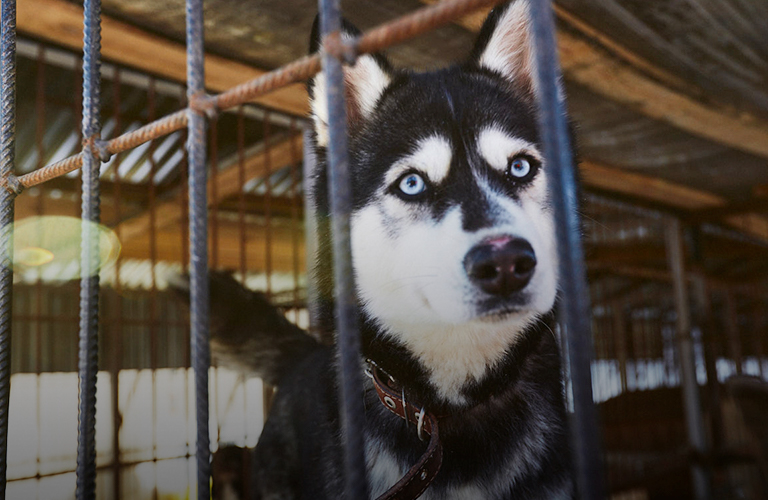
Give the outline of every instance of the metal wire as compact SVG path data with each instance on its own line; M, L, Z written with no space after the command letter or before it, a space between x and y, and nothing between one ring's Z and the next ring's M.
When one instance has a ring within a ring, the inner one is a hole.
M120 373L123 360L123 334L127 330L124 326L123 300L115 300L115 314L117 320L110 329L112 344L110 348L111 364L111 410L113 421L112 440L112 495L115 500L120 499L123 481L121 477L121 435L122 419L120 411L120 394L119 385ZM113 81L113 114L115 121L115 130L120 132L122 125L122 95L121 73L120 69L116 68ZM121 159L118 155L113 163L114 202L115 210L114 218L118 221L122 220L122 194L120 169ZM122 297L121 271L123 255L118 255L114 266L115 277L113 286L118 297ZM118 240L122 241L120 225L118 224L115 229Z
M210 476L211 472L210 457L208 377L210 364L209 329L209 300L207 226L208 207L207 198L206 145L206 121L203 112L189 108L188 113L188 134L187 148L189 156L189 218L191 267L190 272L190 311L192 365L195 377L197 433L196 443L197 481L197 499L210 500ZM187 0L186 6L187 42L187 95L189 104L204 93L203 18L203 0Z
M86 223L82 224L81 237L81 263L80 322L78 360L79 387L78 440L76 498L80 500L95 500L96 466L95 426L96 402L96 389L98 366L99 279L98 272L100 255L99 248L99 236L96 225L100 220L100 161L93 151L92 144L99 139L100 131L99 113L100 109L100 52L101 48L100 19L101 5L99 0L86 0L84 4L83 110L82 121L83 136L81 217Z
M581 239L580 223L577 213L577 187L569 133L563 101L560 99L558 59L554 28L554 19L550 1L532 1L530 5L537 71L538 97L540 105L539 126L544 155L553 174L550 183L555 215L561 278L560 320L567 345L573 396L574 413L571 417L571 430L578 497L582 499L601 499L605 497L597 412L593 399L591 374L592 348L591 319L586 269Z
M5 492L7 465L7 447L11 368L11 317L13 273L12 266L12 254L13 250L12 227L14 216L14 193L6 189L0 189L0 499L5 500ZM0 104L2 113L0 125L0 178L7 179L14 173L15 129L16 31L16 7L15 0L3 0L1 8L0 47L0 71L2 75L0 83Z
M344 462L346 500L369 498L366 474L366 463L364 451L364 412L361 360L361 345L357 314L354 278L352 266L350 234L350 217L352 204L347 139L347 120L345 106L345 87L342 60L325 51L322 56L323 72L326 80L329 138L327 152L328 183L331 208L331 219L335 297L337 376ZM332 34L339 34L341 27L340 0L319 0L321 34L326 39Z

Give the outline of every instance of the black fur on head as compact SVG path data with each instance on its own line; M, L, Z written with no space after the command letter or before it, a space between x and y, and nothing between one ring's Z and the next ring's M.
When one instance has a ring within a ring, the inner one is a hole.
M354 208L360 207L383 172L382 167L416 141L439 127L450 135L461 136L463 127L471 127L473 122L484 121L505 122L512 133L538 144L532 84L528 74L529 66L523 64L523 72L512 71L507 74L496 66L503 62L483 60L500 21L509 8L525 7L525 0L519 0L501 5L493 10L486 21L467 61L445 69L419 74L406 69L394 68L383 53L361 55L355 66L345 68L350 164ZM308 81L307 87L315 122L313 142L317 164L311 180L313 200L316 206L319 248L314 271L320 294L320 330L333 332L333 290L330 215L325 155L327 139L322 110L316 104L323 105L324 78L319 75ZM309 53L316 53L321 47L319 15L315 20L310 38ZM369 78L379 79L380 89L369 90L368 95L362 96L359 90ZM360 36L360 30L344 18L341 31L348 37ZM361 97L378 96L366 106L360 103ZM511 28L520 30L520 36L527 37L527 27L520 25ZM373 169L368 161L373 148L377 163ZM437 206L436 216L441 215L441 207Z

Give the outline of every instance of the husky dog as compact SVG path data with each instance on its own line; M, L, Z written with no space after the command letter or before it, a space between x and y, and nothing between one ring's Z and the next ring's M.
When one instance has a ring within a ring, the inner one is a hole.
M421 74L392 68L383 55L362 55L345 73L353 202L351 241L364 357L410 404L435 416L443 452L442 467L420 497L426 499L550 499L572 497L565 409L553 315L558 283L553 213L548 196L548 171L540 150L534 94L533 59L527 1L517 0L491 12L467 63ZM279 387L254 458L254 487L264 499L342 499L342 457L333 352L290 323L259 294L241 288L230 278L215 274L212 280L213 351L222 363L236 364ZM421 457L427 445L418 438L422 427L393 413L365 378L365 450L371 499L378 497L399 481ZM318 168L311 182L320 235L316 274L319 280L320 329L334 329L325 149L328 141L325 81L321 74L309 83ZM312 49L320 47L315 33Z

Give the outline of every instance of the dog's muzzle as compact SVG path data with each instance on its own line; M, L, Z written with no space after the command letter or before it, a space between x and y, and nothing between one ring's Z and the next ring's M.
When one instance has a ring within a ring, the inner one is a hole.
M486 293L496 296L507 296L523 289L529 282L534 273L537 262L533 248L527 240L506 235L486 239L471 249L467 254L464 260L464 267L471 282Z

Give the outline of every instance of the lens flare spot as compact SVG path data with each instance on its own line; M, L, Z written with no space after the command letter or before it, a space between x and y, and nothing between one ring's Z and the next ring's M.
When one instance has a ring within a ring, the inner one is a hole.
M16 271L23 272L33 269L38 270L42 279L62 281L97 275L100 270L116 261L122 248L114 231L102 225L73 217L59 216L39 216L26 218L16 222L13 227L14 251L14 267ZM98 241L99 250L97 259L93 259L84 267L80 263L81 240L84 235L90 235L94 242Z
M36 247L27 247L19 250L17 255L15 257L16 262L19 264L30 267L37 267L48 263L54 260L55 257L52 251L42 248Z

